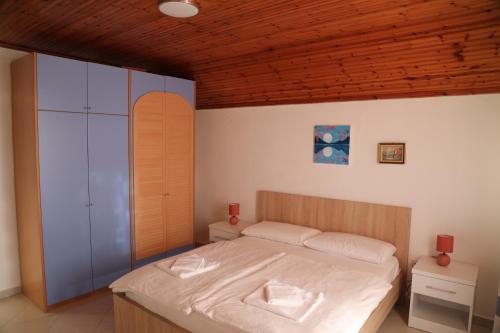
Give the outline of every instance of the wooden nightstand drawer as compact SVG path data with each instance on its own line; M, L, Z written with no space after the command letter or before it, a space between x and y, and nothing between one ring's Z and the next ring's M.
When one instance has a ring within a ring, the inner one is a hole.
M230 240L238 238L240 235L241 234L237 234L223 231L222 230L210 229L210 242L216 242L222 240Z
M248 222L242 221L235 225L231 225L228 221L219 221L209 225L209 242L215 242L223 240L231 240L241 237L241 231L252 224Z
M433 278L416 274L414 274L412 284L412 292L437 298L465 305L471 305L474 298L474 287L472 286L462 284L438 279Z

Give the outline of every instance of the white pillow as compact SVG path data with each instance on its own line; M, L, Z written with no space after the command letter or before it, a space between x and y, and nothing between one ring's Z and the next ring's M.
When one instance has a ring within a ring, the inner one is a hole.
M304 241L304 245L313 249L331 254L344 256L355 259L378 264L382 263L389 259L396 251L395 245L379 240L354 234L334 232L325 232L315 237Z
M295 245L303 246L305 240L321 233L321 231L316 229L284 223L268 221L264 221L245 228L242 232L243 235L266 239L290 244Z

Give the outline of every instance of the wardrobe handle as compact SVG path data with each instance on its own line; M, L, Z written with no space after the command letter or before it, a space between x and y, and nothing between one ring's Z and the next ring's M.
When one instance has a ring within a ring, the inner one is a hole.
M90 204L85 204L86 209L87 208L90 207Z

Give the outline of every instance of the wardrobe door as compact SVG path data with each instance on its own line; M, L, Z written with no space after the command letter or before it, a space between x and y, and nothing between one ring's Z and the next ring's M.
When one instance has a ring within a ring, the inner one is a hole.
M184 97L194 111L195 105L195 85L194 81L185 79L168 76L165 76L165 92L169 93L173 93L178 95Z
M194 243L193 242L193 135L193 127L194 113L189 103L183 98L175 94L165 93L165 110L166 114L165 129L165 154L166 158L165 167L165 181L167 189L167 194L165 201L167 209L166 218L166 223L167 250Z
M41 54L37 54L37 75L38 109L45 110L49 110L75 112L87 112L87 63L85 62L68 59Z
M92 63L88 63L88 113L112 114L128 115L128 70L121 68Z
M128 117L120 116L88 114L89 182L93 277L95 290L106 286L130 270L131 265L130 248L129 182L128 155Z
M145 72L135 71L131 71L131 101L132 105L135 105L139 98L150 92L163 92L165 87L165 81L163 76L155 74Z
M56 112L38 111L40 184L42 216L43 242L47 304L49 305L89 292L93 289L92 278L89 213L87 144L87 115L64 112Z
M164 179L164 100L163 93L150 92L138 99L133 110L133 119L134 189L134 215L135 237L135 252L137 260L165 252L166 247L165 238L166 232L163 203L165 194Z

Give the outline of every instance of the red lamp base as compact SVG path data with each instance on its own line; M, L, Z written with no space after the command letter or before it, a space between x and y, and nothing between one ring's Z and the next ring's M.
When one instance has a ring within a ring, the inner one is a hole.
M235 225L239 222L239 218L236 216L231 216L229 220L230 224Z
M439 254L436 259L437 260L437 264L441 266L448 266L450 264L451 258L445 253L441 253L443 254Z

